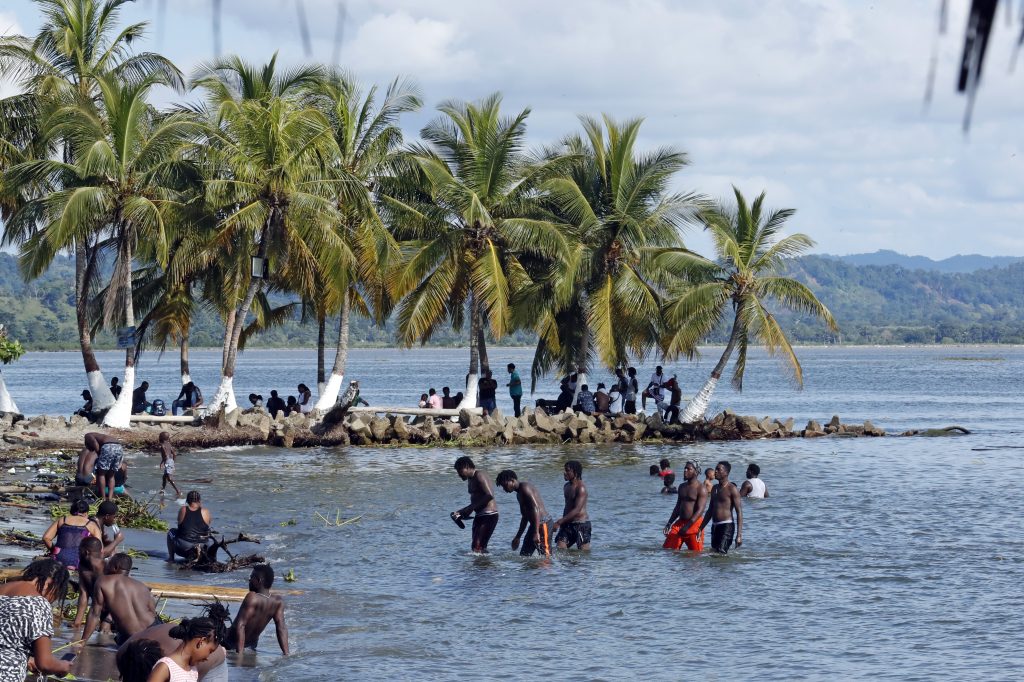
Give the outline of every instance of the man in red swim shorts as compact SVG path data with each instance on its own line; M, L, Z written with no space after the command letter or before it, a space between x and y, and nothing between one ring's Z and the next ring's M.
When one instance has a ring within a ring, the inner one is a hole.
M698 468L694 462L687 461L683 470L684 484L678 487L677 501L670 517L663 531L666 537L663 548L678 550L685 544L688 549L700 552L703 548L703 532L700 526L707 501L707 492L698 478Z

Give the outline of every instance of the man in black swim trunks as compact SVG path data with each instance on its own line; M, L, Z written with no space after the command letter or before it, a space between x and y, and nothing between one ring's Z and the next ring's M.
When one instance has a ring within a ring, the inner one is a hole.
M455 461L454 468L461 479L468 482L468 490L470 497L470 504L452 513L452 519L459 523L473 514L472 537L472 552L486 553L489 540L495 529L499 518L497 506L489 480L483 472L478 470L470 457L462 456Z
M589 550L591 538L591 524L587 510L588 493L585 485L582 480L582 464L574 459L565 463L563 475L566 482L563 487L565 504L563 516L554 522L552 530L557 532L555 539L558 549L566 549L574 545L580 550Z
M518 549L521 537L523 540L522 548L520 552L521 556L531 556L535 551L539 551L544 555L550 555L550 529L551 519L536 487L526 481L519 481L515 472L511 470L504 470L498 474L496 482L507 493L516 492L521 512L521 520L519 528L511 544L513 550Z
M718 482L711 493L710 504L701 524L700 531L704 529L708 523L712 522L712 549L719 554L726 554L735 536L737 548L742 545L742 502L737 486L727 480L732 466L726 461L719 461L715 469L715 477ZM735 521L733 516L735 510Z

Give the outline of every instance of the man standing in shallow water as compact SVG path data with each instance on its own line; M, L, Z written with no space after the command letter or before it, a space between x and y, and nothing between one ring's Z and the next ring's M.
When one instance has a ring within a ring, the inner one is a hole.
M513 550L519 548L520 540L526 530L520 554L524 556L531 556L536 550L545 555L550 555L550 527L551 519L535 486L526 481L519 481L515 472L511 470L504 470L497 475L496 484L508 493L516 492L522 517L519 528L511 544Z
M569 460L564 467L564 493L565 505L562 517L553 523L552 531L558 530L555 540L558 549L566 549L575 544L578 549L589 550L591 538L591 525L587 510L588 492L582 480L582 466L580 462L575 460Z
M715 469L715 476L718 483L712 492L709 506L700 527L701 532L708 523L712 521L712 549L719 554L727 554L735 533L736 547L742 546L742 503L738 488L727 479L732 468L728 461L719 461ZM735 510L735 521L733 516Z
M455 461L454 468L461 479L468 482L468 491L471 499L469 505L452 513L451 518L461 526L465 525L461 522L473 513L472 539L472 552L487 553L488 542L496 527L499 516L491 485L485 474L477 469L472 459L467 456L462 456Z
M693 461L687 461L683 469L684 484L679 486L676 504L664 529L665 539L663 547L668 549L679 550L684 543L688 549L699 552L703 550L704 538L701 522L708 495L703 484L699 479L697 467Z

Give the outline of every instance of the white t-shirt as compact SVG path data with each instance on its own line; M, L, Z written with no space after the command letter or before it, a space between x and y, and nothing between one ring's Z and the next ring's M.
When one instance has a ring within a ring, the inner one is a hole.
M751 484L751 490L747 497L754 498L759 498L763 499L765 496L766 484L760 479L755 477L746 480Z

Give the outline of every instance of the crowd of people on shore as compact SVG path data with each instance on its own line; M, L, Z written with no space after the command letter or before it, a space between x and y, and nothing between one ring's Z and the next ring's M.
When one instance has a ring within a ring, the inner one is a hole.
M130 555L119 550L125 538L117 523L118 510L112 478L123 459L123 449L115 437L89 432L79 455L70 510L47 528L42 539L50 557L32 562L19 579L0 586L0 681L23 680L28 672L58 675L69 673L71 661L97 631L110 631L117 649L116 661L123 682L159 682L202 679L213 681L227 679L227 649L239 653L256 647L264 630L273 620L282 654L289 655L289 644L282 597L271 592L275 573L268 564L255 565L249 579L249 588L233 621L227 608L218 602L204 608L200 616L171 623L157 615L156 602L148 585L132 577L133 561ZM191 490L177 514L177 526L167 532L167 561L174 563L179 556L192 561L213 546L212 516L196 490ZM71 582L77 582L79 598L72 629L82 628L81 637L72 639L71 652L57 660L52 645L54 630L53 604L62 612ZM158 436L163 490L168 483L179 493L174 478L176 453L165 431ZM93 487L101 501L93 517L84 493Z
M686 461L683 472L684 485L674 486L674 476L668 458L651 467L651 475L660 477L663 484L662 493L677 495L676 502L664 528L664 549L680 550L684 544L689 550L700 552L704 550L704 528L712 525L711 549L718 554L726 555L735 540L736 547L742 546L743 525L742 498L768 498L767 488L760 478L760 468L755 464L748 465L745 482L739 487L729 481L731 463L724 460L705 470L705 481L699 480L699 467L694 461ZM512 550L520 549L521 556L550 555L552 548L590 550L592 526L588 511L588 492L583 480L582 463L571 459L563 466L563 513L557 519L549 515L536 485L519 478L514 470L503 470L496 477L495 484L507 493L515 493L519 507L519 525L511 543ZM469 504L450 513L452 520L461 528L472 518L471 551L479 553L488 553L488 543L497 526L499 513L493 487L488 476L467 456L460 456L453 465L460 479L468 483Z

